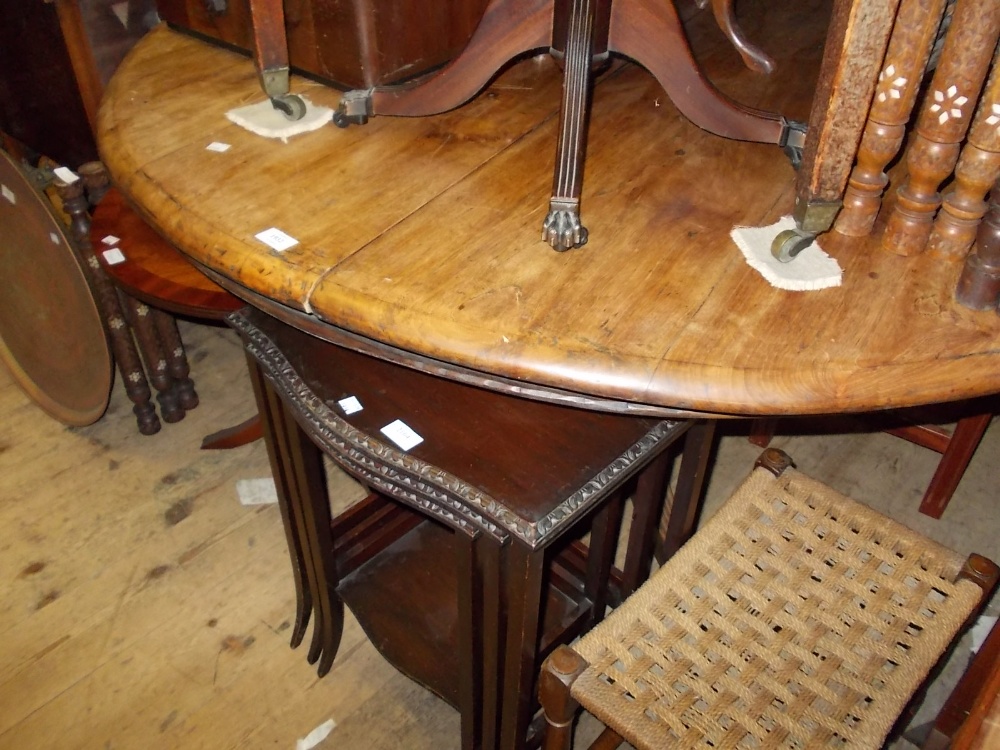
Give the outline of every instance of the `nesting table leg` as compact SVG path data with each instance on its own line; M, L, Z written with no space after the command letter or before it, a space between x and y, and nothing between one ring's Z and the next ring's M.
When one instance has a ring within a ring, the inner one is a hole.
M185 411L189 411L199 406L199 399L190 376L190 369L175 318L171 315L161 310L150 308L150 314L156 330L163 347L168 372L173 382L173 387L180 405Z
M285 422L280 400L269 386L255 359L251 355L247 355L249 374L262 425L273 478L276 486L279 508L282 518L291 563L296 596L295 620L290 641L292 648L296 647L302 642L313 609L314 599L311 578L303 546L305 535L301 514L292 503L293 486L286 457L287 451L286 443L278 433L277 426Z

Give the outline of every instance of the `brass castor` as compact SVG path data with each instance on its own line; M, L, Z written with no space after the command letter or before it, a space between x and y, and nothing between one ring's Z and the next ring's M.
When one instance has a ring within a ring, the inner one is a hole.
M306 113L306 105L304 100L297 95L291 94L278 95L280 96L271 97L271 103L274 108L282 113L288 120L295 121L301 120Z
M781 263L791 262L797 255L814 241L816 235L797 229L789 229L779 233L771 243L771 253Z

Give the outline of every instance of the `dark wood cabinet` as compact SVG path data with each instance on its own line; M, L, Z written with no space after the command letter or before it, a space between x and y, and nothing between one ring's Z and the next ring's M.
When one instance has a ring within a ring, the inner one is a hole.
M321 79L342 88L364 88L406 80L440 66L462 51L485 11L486 0L285 0L284 6L291 64L298 71ZM248 0L156 0L161 17L173 26L248 50L252 49L252 29Z

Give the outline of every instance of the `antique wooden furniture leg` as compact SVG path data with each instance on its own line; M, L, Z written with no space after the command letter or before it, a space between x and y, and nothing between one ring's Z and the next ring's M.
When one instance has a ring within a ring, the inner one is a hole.
M714 446L716 424L715 420L698 420L690 427L685 440L685 448L672 503L665 515L665 524L657 541L655 556L658 562L663 565L690 536L694 528L707 473L708 462Z
M789 261L810 244L817 235L830 229L838 213L863 129L893 23L899 0L836 0L809 120L808 135L796 181L795 203L793 213L797 228L779 234L772 243L772 254L781 261Z
M889 44L857 155L857 163L850 175L843 202L843 207L836 219L835 231L841 234L857 237L870 235L882 203L882 194L888 182L886 167L901 149L908 123L945 8L946 0L902 0Z
M157 392L157 400L160 405L162 418L165 422L174 423L184 419L185 412L180 403L167 367L166 358L148 306L121 292L120 298L129 323L136 337L139 350L145 365L148 378Z
M215 284L163 239L137 214L130 208L119 191L100 184L106 174L101 163L80 167L88 186L88 193L100 198L91 218L90 240L92 247L111 234L117 237L124 260L112 264L104 256L95 258L104 274L129 298L145 304L155 335L152 339L159 343L174 400L186 411L198 406L198 397L190 377L190 369L174 315L184 315L202 320L219 321L227 314L243 305L242 301ZM202 449L216 449L238 447L259 438L262 430L256 417L251 417L242 423L208 435L202 440Z
M891 429L886 431L923 447L931 449L942 455L931 481L924 495L919 508L920 512L935 518L940 518L948 504L992 419L992 412L961 418L951 432L933 425L920 425Z
M285 16L282 0L249 0L249 4L254 41L254 60L263 90L270 100L273 107L281 112L290 120L299 120L305 115L306 109L304 101L298 96L290 93L289 49L285 27Z
M966 259L956 290L956 300L965 306L975 310L985 310L996 309L1000 298L1000 179L993 185L989 209L978 229L976 240L972 251Z
M159 339L162 344L168 372L172 380L178 401L182 409L189 411L197 407L199 403L199 399L190 375L190 370L175 318L161 311L151 308L150 315Z
M760 457L754 471L710 521L635 594L571 647L564 646L545 662L540 680L543 710L550 729L545 750L570 747L571 714L579 703L612 729L591 747L612 748L624 738L640 750L694 746L819 747L831 745L862 750L881 746L896 721L950 643L986 603L1000 576L997 565L975 553L966 559L794 470L786 455L771 448ZM856 587L859 569L867 583Z
M514 57L524 52L549 47L552 27L552 0L491 0L478 27L462 54L438 72L413 84L352 91L344 95L334 115L334 123L342 127L352 124L364 124L370 115L395 115L418 116L435 114L455 108L470 99L483 88L501 66Z
M307 561L304 545L305 536L303 522L297 504L293 503L294 489L288 468L290 463L285 456L287 443L276 436L283 434L278 428L285 423L281 402L270 389L256 361L248 353L247 358L250 378L259 412L259 419L263 426L271 469L276 488L291 564L296 595L295 619L289 644L296 648L303 640L316 598L313 591L313 576L310 572L311 561Z
M549 211L542 228L542 238L558 251L563 251L586 244L588 230L580 223L579 204L582 184L587 121L587 112L592 72L592 46L597 0L571 0L565 54L559 132L553 188Z
M994 59L993 73L980 100L976 115L956 166L952 185L944 196L927 245L927 250L935 257L955 261L964 260L976 237L979 225L988 208L985 197L1000 175L1000 75L997 71L997 64L1000 59L999 53Z
M983 85L1000 33L1000 7L992 0L958 0L940 60L916 124L914 137L907 149L906 160L908 175L897 192L897 202L886 227L882 240L885 249L901 255L911 255L924 251L931 232L934 215L940 204L939 186L952 172L959 157L962 141L968 130L970 117Z
M758 47L749 42L736 20L733 0L696 0L696 4L701 8L705 8L711 1L712 11L718 26L730 41L741 57L748 68L762 74L770 74L775 68L775 61Z
M160 430L160 423L151 400L151 392L129 327L119 299L117 290L102 270L91 245L88 205L84 195L84 184L79 181L69 184L58 181L56 185L65 209L70 216L72 237L85 261L90 275L90 280L106 319L115 359L127 394L132 403L140 433L146 435L154 434Z

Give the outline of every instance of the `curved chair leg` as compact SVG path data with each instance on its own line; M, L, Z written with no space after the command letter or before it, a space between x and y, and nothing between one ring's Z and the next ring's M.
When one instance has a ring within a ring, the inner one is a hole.
M550 46L552 26L552 0L491 0L477 29L463 52L448 65L436 73L414 84L353 91L345 93L334 116L334 122L343 128L352 123L363 124L369 115L421 116L441 113L460 106L481 90L503 64L519 54Z
M696 125L712 133L729 138L748 141L781 144L789 137L790 126L780 115L758 111L731 101L705 79L692 55L673 3L660 0L617 0L612 4L609 43L611 51L625 55L637 61L653 74L677 108Z

